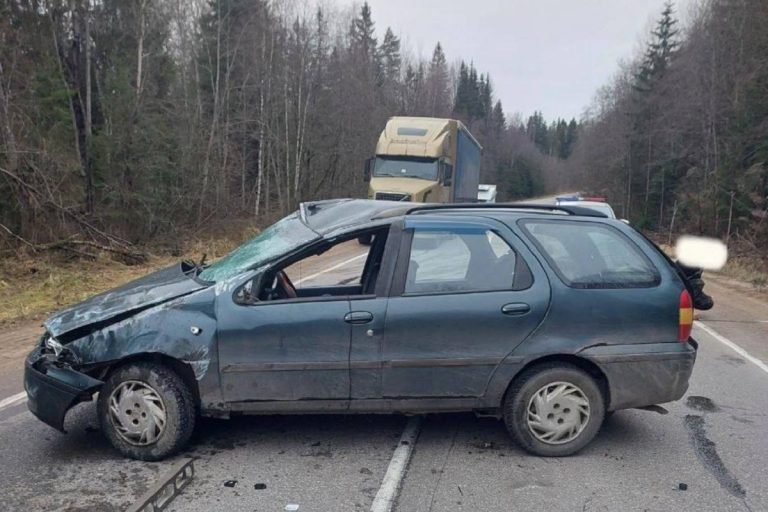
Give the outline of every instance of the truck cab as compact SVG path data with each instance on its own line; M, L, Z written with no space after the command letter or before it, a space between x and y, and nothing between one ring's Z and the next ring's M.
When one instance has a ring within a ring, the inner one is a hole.
M365 177L369 184L368 199L438 203L476 202L479 177L481 146L462 123L458 120L417 117L391 117L378 140L375 156L366 161Z

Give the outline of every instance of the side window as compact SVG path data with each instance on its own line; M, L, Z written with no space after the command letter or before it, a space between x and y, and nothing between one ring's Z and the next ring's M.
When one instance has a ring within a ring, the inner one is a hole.
M364 269L371 245L363 245L356 239L339 243L321 254L309 256L283 269L297 290L314 287L324 287L355 284L361 284Z
M416 228L413 234L405 287L405 294L466 292L479 291L508 290L514 289L517 257L515 252L506 241L493 231L480 229L474 230L437 230Z
M585 222L541 221L526 221L522 223L525 230L544 254L561 279L569 286L576 288L625 288L648 287L657 285L660 279L658 272L650 261L633 242L619 231L605 224Z

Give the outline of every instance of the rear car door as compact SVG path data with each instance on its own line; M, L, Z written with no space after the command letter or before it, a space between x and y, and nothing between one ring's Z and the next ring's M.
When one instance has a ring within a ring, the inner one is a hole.
M386 330L382 346L382 389L384 398L416 398L420 397L453 398L482 396L493 371L510 352L534 331L545 316L549 302L550 291L548 281L538 262L519 239L503 223L487 218L450 218L425 216L407 218L391 294L386 311Z

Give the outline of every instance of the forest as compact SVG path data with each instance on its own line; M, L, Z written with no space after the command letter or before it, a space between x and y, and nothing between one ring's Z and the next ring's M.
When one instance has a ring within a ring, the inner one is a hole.
M509 121L500 101L495 99L490 74L478 72L470 61L451 64L438 41L428 60L409 53L391 29L377 30L369 5L341 11L313 10L262 0L173 1L169 0L83 0L65 1L11 0L0 11L0 241L7 247L29 246L34 250L56 249L85 254L100 250L114 251L129 259L138 255L133 246L175 247L189 234L238 219L250 219L259 226L295 209L300 201L336 197L362 197L366 191L362 170L388 117L394 114L461 118L485 147L482 180L501 184L504 198L530 197L547 189L546 176L554 180L559 159L541 152L533 140ZM538 117L532 131L544 122Z
M684 26L670 3L666 5L655 23L643 52L622 64L614 79L600 90L578 129L579 141L568 160L566 173L578 186L608 196L618 212L638 227L667 234L687 232L721 237L736 246L765 258L768 251L768 46L768 3L763 0L703 0L693 3Z
M601 88L581 119L547 119L541 111L525 117L505 108L494 93L491 71L477 70L469 56L446 56L439 41L427 58L413 53L390 28L376 26L375 15L366 3L349 8L260 0L4 0L0 9L0 250L62 251L86 257L105 250L128 261L141 259L145 248L176 249L192 234L215 230L237 218L261 226L296 208L300 201L336 197L361 197L366 193L361 171L387 118L396 114L461 118L484 147L481 182L498 183L501 201L574 190L605 195L619 214L640 228L665 232L691 231L724 237L764 252L768 235L768 170L768 4L760 0L697 0L683 27L671 3L660 12L643 51L623 62L613 80Z

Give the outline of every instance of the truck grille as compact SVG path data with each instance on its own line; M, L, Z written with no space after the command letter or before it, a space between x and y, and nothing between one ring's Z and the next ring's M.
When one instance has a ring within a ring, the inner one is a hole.
M400 201L406 201L410 199L410 195L406 194L394 193L386 193L378 192L374 195L376 200Z

